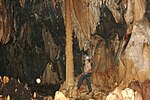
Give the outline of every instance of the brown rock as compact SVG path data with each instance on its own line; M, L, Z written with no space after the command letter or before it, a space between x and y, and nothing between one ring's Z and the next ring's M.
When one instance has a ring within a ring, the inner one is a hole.
M0 95L0 100L4 100L3 95Z
M140 85L139 81L132 81L129 85L128 87L136 91L142 95L142 87Z
M48 97L44 97L44 100L52 100L54 99L50 96L46 96Z
M117 94L113 93L112 93L108 95L106 99L107 100L120 100L119 96Z
M142 100L142 98L141 94L136 91L135 90L135 95L134 100Z
M140 82L144 82L145 80L149 78L150 74L149 73L150 65L149 61L150 63L150 57L146 55L149 55L150 53L149 47L148 45L144 45L145 43L148 44L149 39L150 41L149 34L150 30L148 22L146 20L142 20L142 21L137 22L133 24L133 27L132 34L128 43L124 52L124 54L121 59L125 67L126 68L124 72L125 72L125 78L130 81L135 80L139 80Z
M62 92L58 91L55 93L55 97L54 100L69 100L69 98L65 97L65 96Z
M143 94L142 93L143 100L149 100L150 96L150 80L146 80L146 81L142 83L142 92Z
M123 97L122 93L122 89L121 91L120 87L116 87L116 89L112 92L117 95L118 95L119 98L122 98Z
M72 86L74 87L70 87L69 90L69 97L75 98L76 97L77 97L79 90L78 92L77 86Z
M132 89L128 88L127 88L123 90L122 89L122 93L123 99L127 100L133 100L134 98L134 91ZM127 99L125 99L125 98L126 98ZM130 98L131 99L129 99L129 98Z
M120 87L115 87L117 88L106 97L106 100L142 100L142 98L141 94L136 91L135 93L134 90L129 88L125 88L123 91Z

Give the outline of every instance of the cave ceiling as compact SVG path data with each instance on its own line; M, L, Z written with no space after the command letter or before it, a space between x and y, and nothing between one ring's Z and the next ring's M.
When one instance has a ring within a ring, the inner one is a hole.
M52 35L63 34L65 33L64 25L63 27L59 27L60 23L64 24L65 13L64 11L65 1L63 0L15 0L17 1L11 0L7 0L5 1L1 0L0 4L1 6L1 29L0 38L2 42L6 44L10 39L13 36L9 34L17 34L20 27L22 25L28 21L32 24L30 25L33 26L34 24L37 29L32 29L34 30L38 30L38 28L36 27L42 27L39 25L45 25ZM99 32L96 32L96 27L101 24L101 17L106 14L108 16L112 13L111 19L106 18L109 22L109 20L113 20L112 24L113 23L119 23L124 21L125 20L127 24L132 23L133 21L133 16L135 21L136 20L140 20L143 16L145 12L144 7L145 1L147 0L136 0L138 1L130 0L131 1L123 0L72 0L72 26L75 33L79 41L79 45L80 49L82 49L86 41L90 39L91 35L92 34L96 34ZM106 8L103 6L107 6L108 10L111 10L109 14L105 9L103 13L101 9ZM134 16L133 13L132 13L134 9L139 9L135 11L134 12ZM107 32L103 34L110 34ZM110 30L109 29L107 30L112 31L111 27ZM139 7L139 4L143 5ZM114 26L113 28L118 26L112 25ZM128 16L127 18L125 17ZM102 34L104 33L99 33Z

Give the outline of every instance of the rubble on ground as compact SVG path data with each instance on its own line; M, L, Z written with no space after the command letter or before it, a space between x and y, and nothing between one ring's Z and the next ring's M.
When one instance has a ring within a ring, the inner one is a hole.
M102 86L94 86L96 85L92 84L92 89L93 89L91 93L87 94L88 93L88 89L85 83L82 84L80 89L78 91L77 87L77 83L76 83L73 85L67 90L66 91L64 87L63 89L61 86L60 90L55 93L55 99L53 100L59 100L59 98L64 98L64 100L68 100L69 97L69 100L149 100L150 96L149 94L150 88L150 80L147 80L142 83L137 80L134 80L130 82L124 81L122 81L121 84L114 83L114 87L113 91L108 91L110 92L104 91L100 88Z
M110 92L104 91L100 88L102 86L97 86L93 84L91 84L93 89L91 93L87 94L88 93L88 89L84 81L79 91L77 88L77 82L73 85L68 88L68 90L64 90L66 89L61 87L60 90L55 92L55 96L53 97L49 95L45 96L43 96L39 94L35 91L33 92L30 87L26 84L21 83L20 81L12 78L6 77L8 76L2 76L4 77L0 77L0 100L128 100L149 100L150 96L149 94L150 88L150 80L147 80L143 82L139 82L138 80L134 80L130 82L129 82L128 86L123 84L126 84L124 83L118 84L114 83L114 87L113 91L108 91Z
M32 92L31 88L25 83L25 84L20 82L18 78L18 80L11 78L10 78L6 76L0 76L0 100L53 100L52 97L53 96L43 96L35 92Z

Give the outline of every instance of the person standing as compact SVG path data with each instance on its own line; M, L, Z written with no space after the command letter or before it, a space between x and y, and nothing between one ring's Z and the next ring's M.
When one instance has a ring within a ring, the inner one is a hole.
M83 80L86 80L86 83L88 87L89 92L86 94L89 94L92 90L90 79L91 73L92 73L92 69L91 64L89 60L90 60L89 56L85 55L84 56L84 65L85 63L84 67L84 71L81 75L77 85L78 90L79 90L82 84Z

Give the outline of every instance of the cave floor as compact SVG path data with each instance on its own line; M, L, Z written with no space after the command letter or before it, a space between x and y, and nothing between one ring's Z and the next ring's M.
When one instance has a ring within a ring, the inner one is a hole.
M38 84L32 85L27 85L27 83L22 83L18 80L11 78L10 80L7 76L3 76L3 79L0 75L0 100L34 100L36 97L36 100L43 100L48 99L52 100L54 98L55 92L59 89L59 85L42 85Z

